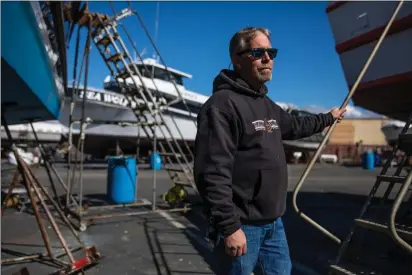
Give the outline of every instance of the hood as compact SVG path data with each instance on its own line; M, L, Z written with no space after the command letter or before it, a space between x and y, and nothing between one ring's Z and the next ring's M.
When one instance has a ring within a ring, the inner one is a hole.
M215 78L213 84L213 93L217 92L220 90L233 90L233 91L255 97L262 97L266 95L268 91L267 87L263 84L262 88L258 91L255 90L233 70L223 69Z

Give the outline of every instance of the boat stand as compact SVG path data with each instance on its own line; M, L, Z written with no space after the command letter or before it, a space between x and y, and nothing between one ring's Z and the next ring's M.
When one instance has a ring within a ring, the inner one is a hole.
M79 183L79 191L78 200L76 200L76 195L72 193L74 185L74 181L76 168L71 170L69 164L68 179L69 181L67 191L68 203L66 206L66 211L79 222L78 230L83 232L87 230L88 225L97 220L121 217L144 215L161 211L176 212L186 212L190 210L190 208L186 206L180 208L164 209L157 209L156 196L157 198L156 185L156 169L153 169L153 183L152 202L144 198L138 199L137 189L135 187L134 202L126 204L114 204L99 206L90 206L84 202L83 193L83 156L81 156L79 172L80 176ZM140 138L140 127L154 127L156 123L129 121L113 121L93 120L89 118L86 118L80 133L80 144L82 149L86 137L85 132L88 124L109 124L123 126L136 126L138 130L137 141L137 148L139 148ZM154 135L153 146L153 153L157 152L156 143L157 145L156 135ZM110 213L110 210L118 209L123 207L124 211L120 212ZM69 126L71 130L72 124L81 123L81 121L73 121ZM83 155L83 150L79 153ZM157 123L158 127L161 123ZM151 210L147 208L151 206ZM138 160L138 153L136 157Z
M1 265L14 264L29 261L37 261L52 264L58 268L55 274L74 274L96 264L101 257L94 246L85 247L73 227L57 204L49 194L47 190L37 179L30 168L19 155L17 148L10 133L4 113L4 108L2 105L2 123L6 132L7 136L11 143L11 148L16 159L18 170L22 177L24 186L30 199L31 205L45 245L47 252L46 254L22 255L21 257L5 259L1 260ZM73 249L69 249L68 245L59 228L41 192L53 206L54 210L56 210L63 221L68 227L79 243L79 247ZM58 255L54 254L52 250L49 236L46 229L44 221L39 212L37 201L41 204L51 224L52 228L56 234L63 248L64 252ZM84 257L77 260L73 257L73 252L84 248L85 253ZM9 197L13 188L18 182L15 176L15 178L9 188L8 194L5 200L7 203L7 197ZM69 262L58 259L64 256L68 256ZM22 269L19 274L28 274L28 269Z

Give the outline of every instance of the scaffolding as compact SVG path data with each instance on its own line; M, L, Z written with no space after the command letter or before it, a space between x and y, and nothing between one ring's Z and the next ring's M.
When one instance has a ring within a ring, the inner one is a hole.
M154 169L153 195L152 202L145 199L139 201L135 193L135 201L131 204L88 207L83 205L83 156L87 125L110 124L138 127L137 146L139 146L140 130L142 130L153 145L153 154L158 153L164 160L164 167L173 183L168 192L162 195L171 208L166 211L186 211L190 209L186 201L187 192L185 187L191 187L197 194L197 190L193 177L192 161L194 157L192 151L184 137L172 113L168 112L172 126L165 119L165 113L175 104L182 102L196 126L196 122L184 98L159 52L139 14L133 10L129 2L128 7L117 13L112 4L113 16L90 12L86 3L82 8L72 3L65 4L64 15L71 26L78 26L73 75L73 91L70 105L69 128L69 152L68 157L66 209L68 215L74 215L79 221L79 229L82 231L86 230L89 221L117 216L128 216L145 214L156 211L156 169ZM138 103L134 106L129 102L129 106L135 115L137 121L104 121L85 117L85 109L86 96L82 97L81 118L73 118L73 112L77 96L80 91L80 78L85 67L83 90L83 96L87 92L90 45L92 40L120 90L122 94ZM168 73L177 95L175 99L168 102L159 90L153 77L149 78L155 89L149 89L141 73L131 57L125 43L121 37L118 26L122 29L128 41L133 47L147 72L147 68L130 35L126 28L120 21L127 17L136 17L150 40L157 54ZM84 213L94 210L104 210L122 207L138 207L152 205L152 209L148 211L138 211L118 213L101 213L97 215L85 216ZM83 59L78 79L76 81L79 48L80 28L87 27L88 32ZM75 164L73 168L70 151L73 147L73 124L80 124L80 133L76 148ZM79 172L79 196L76 200L73 192L74 182L79 150L81 154ZM175 133L170 129L174 125Z
M100 259L100 254L95 246L85 246L69 219L66 217L58 200L56 201L48 191L46 187L37 179L33 172L20 155L16 145L11 134L7 123L6 114L7 107L2 104L2 124L6 132L8 138L11 144L11 149L15 157L17 164L17 168L2 205L2 216L13 193L14 189L18 185L20 176L22 179L22 183L28 195L28 201L31 205L38 226L47 252L43 254L38 253L30 255L26 255L21 253L11 252L21 256L14 258L2 259L1 265L10 265L30 261L34 261L51 264L58 268L55 274L73 274L97 264ZM48 158L39 141L31 120L29 121L36 142L39 147L41 155L45 162L45 166L55 198L58 197L56 189L50 172L55 173L64 189L66 187ZM50 237L47 231L45 222L40 213L39 202L45 213L62 247L63 251L58 253L52 249ZM53 215L52 211L56 211L62 221L69 229L78 243L77 247L70 247L66 239L63 235ZM79 259L75 259L74 252L83 250L85 256ZM28 269L23 267L20 274L29 274ZM63 257L67 257L68 261L62 260ZM50 203L52 207L47 204Z

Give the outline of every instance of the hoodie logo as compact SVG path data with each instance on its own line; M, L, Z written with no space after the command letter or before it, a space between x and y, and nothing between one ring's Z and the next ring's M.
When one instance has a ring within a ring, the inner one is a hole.
M265 131L269 133L272 133L274 129L278 129L279 127L276 120L274 119L266 120L266 118L263 120L257 120L252 122L252 123L254 126L256 131Z

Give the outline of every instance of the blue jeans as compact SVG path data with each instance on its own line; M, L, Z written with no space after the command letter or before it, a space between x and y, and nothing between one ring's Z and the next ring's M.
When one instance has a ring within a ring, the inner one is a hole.
M268 224L256 226L254 225L243 225L242 229L246 237L247 243L247 251L245 255L238 257L232 257L225 252L223 238L219 236L215 246L214 251L218 261L218 275L251 275L252 271L256 275L290 275L292 267L288 245L284 228L281 218L278 218L275 222Z

